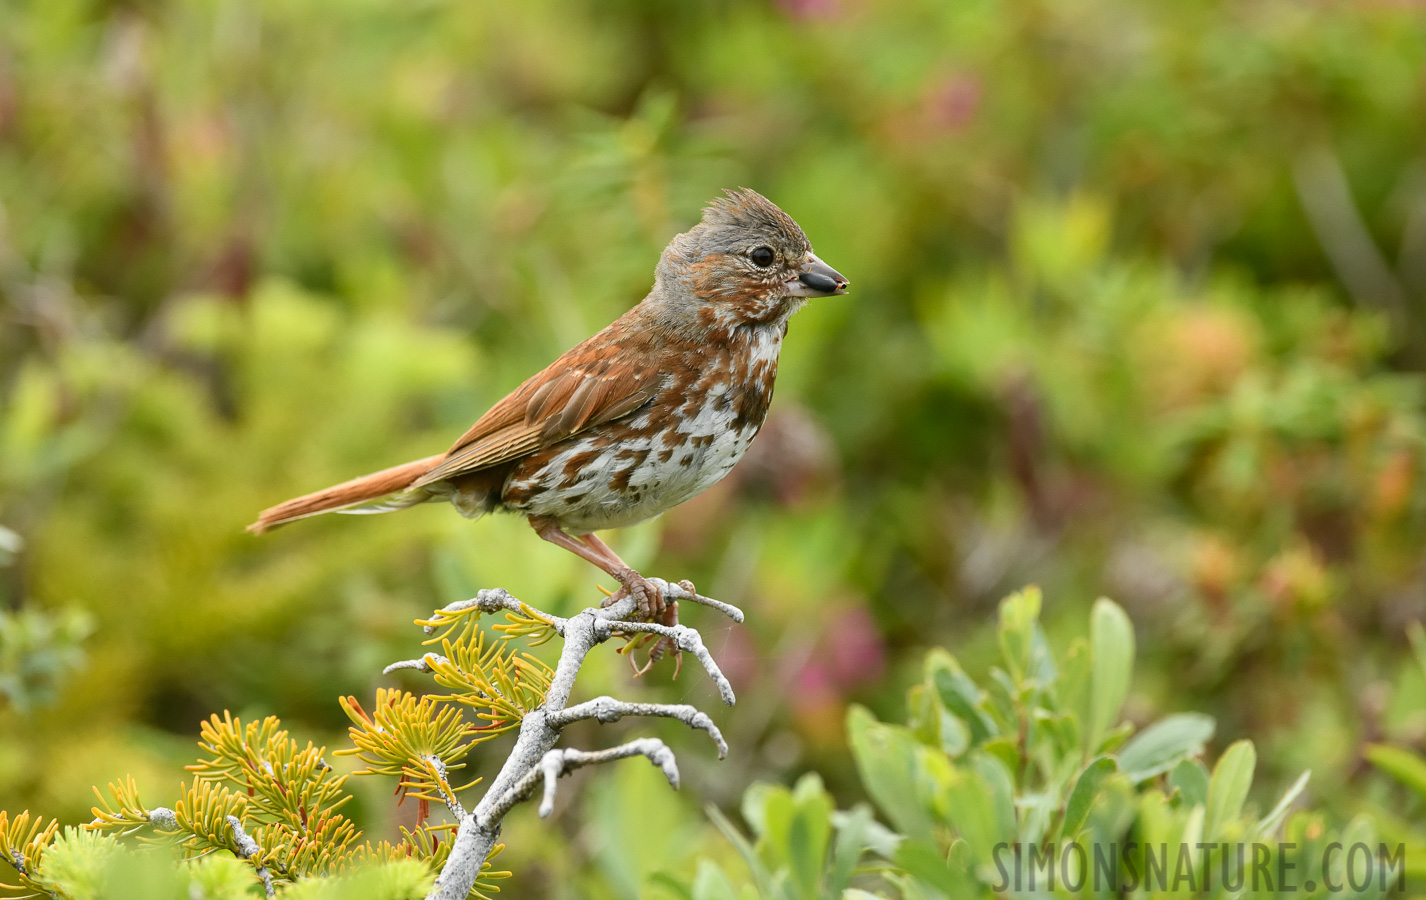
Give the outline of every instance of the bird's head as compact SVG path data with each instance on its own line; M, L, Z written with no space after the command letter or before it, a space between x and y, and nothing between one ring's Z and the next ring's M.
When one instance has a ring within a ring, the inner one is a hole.
M674 238L662 255L656 274L656 295L661 289L692 307L704 325L782 324L811 298L847 294L848 280L817 257L801 227L773 203L751 189L740 189L715 200L705 209L701 223Z

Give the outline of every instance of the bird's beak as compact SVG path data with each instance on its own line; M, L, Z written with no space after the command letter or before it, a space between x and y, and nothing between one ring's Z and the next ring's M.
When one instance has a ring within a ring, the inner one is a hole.
M822 297L846 294L849 283L847 279L822 261L814 254L809 253L807 261L798 270L798 278L785 282L789 295L799 297Z

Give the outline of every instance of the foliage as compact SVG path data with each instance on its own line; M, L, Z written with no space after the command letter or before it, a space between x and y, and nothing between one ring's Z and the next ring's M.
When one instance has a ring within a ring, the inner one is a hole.
M690 767L678 797L624 774L575 782L597 827L551 829L515 816L505 865L598 900L634 897L661 866L676 872L714 835L699 806L735 807L747 780L815 769L844 805L859 789L843 722L855 703L890 721L927 648L946 645L973 672L998 652L990 614L1005 592L1036 582L1058 599L1042 620L1052 642L1078 632L1095 596L1115 595L1136 622L1138 669L1124 715L1142 724L1185 709L1212 715L1219 735L1253 737L1259 779L1284 784L1311 767L1314 801L1346 820L1361 811L1413 842L1422 806L1375 746L1426 755L1426 680L1401 635L1426 615L1423 364L1426 210L1426 22L1409 3L1274 0L1146 4L1123 0L764 0L471 3L10 0L0 7L0 790L7 808L43 809L66 822L86 818L92 785L129 770L146 798L168 790L197 720L229 708L250 724L277 710L292 730L331 747L350 723L332 697L373 696L375 671L405 653L390 624L495 585L563 614L598 601L590 568L504 519L471 524L435 505L391 516L306 522L256 540L241 528L271 502L447 447L492 401L643 296L659 250L719 189L744 183L771 196L804 224L820 255L853 279L853 296L810 306L792 323L769 425L728 481L657 523L609 538L638 569L693 582L748 611L756 627L708 635L740 692L739 714L724 724L737 774ZM682 701L707 687L687 673L671 685L656 668L637 688L651 700ZM582 674L598 692L625 692L624 670L600 657ZM364 820L388 801L357 778L342 814ZM613 837L655 821L638 854ZM1080 739L1118 726L1088 718ZM473 748L470 769L488 764L489 743Z
M411 796L419 801L417 824L396 843L364 841L358 826L341 811L353 798L342 775L326 762L326 747L297 743L274 716L246 723L226 711L201 723L200 756L172 809L145 806L132 776L108 785L108 799L95 788L94 820L82 828L60 830L56 822L0 812L0 861L16 873L18 884L0 883L0 889L39 891L70 900L105 897L126 866L163 871L162 881L184 896L240 896L247 888L193 864L220 850L246 862L253 873L244 884L289 885L280 895L308 899L352 896L388 900L423 896L449 855L456 822L432 823L429 801L436 800L457 815L461 807L448 777L475 743L492 738L505 729L467 722L461 710L473 710L476 721L495 722L517 702L537 707L549 685L549 670L509 649L510 641L530 635L530 616L510 614L510 628L486 650L483 633L469 624L455 637L441 636L445 656L433 668L453 692L419 697L403 691L378 689L371 715L352 697L341 698L352 746L337 750L336 755L355 755L368 766L351 774L396 776L398 803ZM497 844L470 896L485 899L510 872L492 870L491 860L504 849ZM115 838L138 834L142 851ZM168 856L154 857L148 847L168 848Z
M1077 639L1061 657L1051 653L1039 624L1041 596L1034 588L1008 597L1000 606L1000 664L975 680L943 649L927 655L923 680L907 692L908 724L882 724L864 708L851 709L846 726L865 790L896 831L890 832L873 822L865 806L840 814L819 780L809 775L792 790L757 785L745 796L743 814L757 838L754 845L712 812L745 863L752 880L740 890L721 867L705 859L692 883L665 882L689 900L759 897L801 900L829 897L991 897L1025 892L1063 896L1119 896L1121 891L1220 897L1237 896L1246 884L1255 896L1291 895L1339 884L1349 896L1382 897L1393 891L1410 851L1378 840L1376 825L1364 815L1335 830L1323 813L1297 808L1309 779L1306 772L1264 813L1249 803L1257 752L1248 739L1229 744L1209 770L1202 759L1215 722L1202 714L1175 713L1141 729L1120 720L1134 661L1133 630L1120 607L1102 598L1093 606L1089 637ZM1325 850L1333 843L1371 848L1371 861Z

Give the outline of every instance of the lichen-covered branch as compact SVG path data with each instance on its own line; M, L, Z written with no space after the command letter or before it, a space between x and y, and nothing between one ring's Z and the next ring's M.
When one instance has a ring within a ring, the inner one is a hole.
M719 730L709 716L691 705L683 704L656 704L624 702L608 696L602 696L549 715L551 726L560 728L577 721L593 719L603 723L611 723L627 716L662 717L677 719L692 728L706 731L717 746L719 759L725 759L728 747Z
M689 705L631 703L605 696L571 706L569 700L585 658L594 647L618 635L654 634L667 639L675 648L693 654L717 686L723 702L733 705L735 693L695 629L684 626L631 621L638 614L633 599L623 598L605 608L591 608L567 619L550 615L523 603L502 589L482 590L475 598L448 605L425 624L428 635L454 626L468 614L508 613L516 624L509 627L540 642L556 635L565 641L541 704L520 716L516 743L479 803L468 813L461 812L450 855L426 900L464 900L477 878L483 863L498 840L503 819L514 806L531 796L538 785L545 786L539 814L549 815L558 778L576 768L641 755L660 767L672 786L678 787L679 775L673 752L661 741L645 737L600 752L555 748L563 729L571 723L591 719L609 723L626 716L670 717L709 734L717 746L719 758L726 756L727 744L709 716ZM668 602L689 601L718 610L737 622L743 622L743 613L735 607L697 594L690 583L673 584L650 578ZM393 664L387 671L405 668L437 673L448 665L443 657L429 653L420 659Z
M245 860L261 860L263 854L259 845L253 838L246 833L238 817L229 815L225 818L232 833L235 853ZM263 883L266 896L273 899L276 895L271 875L267 868L260 863L255 863L257 873Z

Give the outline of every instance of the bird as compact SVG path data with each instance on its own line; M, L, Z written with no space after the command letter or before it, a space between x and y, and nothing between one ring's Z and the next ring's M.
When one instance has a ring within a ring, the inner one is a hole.
M772 397L779 356L790 318L812 299L848 294L848 280L818 257L797 221L756 191L740 187L710 202L697 225L673 238L659 257L650 293L611 324L568 351L495 404L446 451L348 481L266 508L247 530L258 533L326 512L365 513L404 509L424 502L445 501L469 519L500 511L524 516L540 538L574 553L611 576L621 587L606 602L632 597L642 617L668 616L662 591L621 559L595 532L626 527L651 519L707 490L732 470L764 423Z

